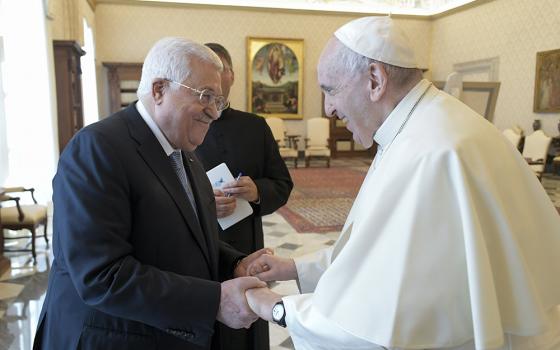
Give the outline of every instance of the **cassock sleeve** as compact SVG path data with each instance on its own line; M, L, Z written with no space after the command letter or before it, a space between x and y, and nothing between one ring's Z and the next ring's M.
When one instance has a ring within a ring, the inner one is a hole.
M317 284L323 273L328 267L330 264L333 246L300 257L294 258L297 272L297 282L300 293L310 293L314 291Z
M263 216L272 213L286 203L293 187L293 183L288 170L284 161L281 157L279 153L278 147L270 129L262 117L261 123L263 128L264 138L264 173L262 177L257 179L253 179L257 187L259 194L259 204L252 204L254 210L257 215Z
M313 294L296 295L284 297L283 300L286 311L286 325L296 349L305 350L325 350L329 349L350 350L382 350L383 348L365 340L352 335L341 328L323 316L317 309L312 306Z

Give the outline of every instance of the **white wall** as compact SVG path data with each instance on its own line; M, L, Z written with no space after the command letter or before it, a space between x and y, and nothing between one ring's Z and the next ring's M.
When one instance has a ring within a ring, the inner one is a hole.
M232 106L239 109L246 109L246 36L260 37L304 38L304 77L303 110L305 118L321 116L321 93L316 81L316 65L323 46L338 27L357 16L322 13L275 11L196 6L189 5L177 6L129 5L101 3L96 7L97 59L98 63L111 61L122 62L142 62L147 52L154 42L165 36L182 36L200 42L217 42L223 44L231 53L236 77L236 81L231 93ZM418 19L398 19L413 40L421 64L427 67L430 60L431 25L429 21ZM287 121L287 128L290 133L303 133L305 127L302 121ZM108 111L106 99L99 111ZM100 97L106 95L108 91L100 91Z
M532 131L532 123L535 118L541 118L544 132L552 136L558 135L557 125L560 120L560 113L533 113L533 100L537 52L551 50L560 48L560 0L495 0L433 21L431 61L432 77L436 80L444 80L451 71L453 64L495 57L499 57L499 79L501 85L496 108L494 122L500 130L519 124L527 133Z
M53 130L52 100L49 86L51 82L48 53L51 46L46 29L44 3L40 0L26 1L11 1L0 3L0 36L4 37L5 71L5 130L8 153L8 174L0 185L36 187L38 200L45 202L51 198L51 180L54 173L57 151L56 140Z
M518 124L528 133L532 130L531 124L535 118L541 118L544 131L553 136L558 135L557 125L560 120L560 113L533 113L533 100L536 56L537 52L560 48L560 0L494 0L433 20L409 18L397 18L413 42L421 65L430 69L427 76L435 80L443 80L452 70L453 64L499 57L499 80L501 84L494 121L498 128L503 129ZM334 30L344 23L359 16L351 15L318 13L211 7L187 5L166 6L113 4L101 3L96 8L95 17L97 40L97 68L105 61L141 62L152 44L161 37L172 35L182 36L201 42L213 41L224 44L232 54L237 81L231 93L232 106L242 109L246 109L246 36L304 38L304 98L303 107L305 118L320 116L321 110L321 94L316 83L316 64L322 48ZM288 130L293 133L303 133L304 123L297 121L288 121ZM102 100L100 110L102 114L108 112L107 100ZM100 99L106 96L106 86L100 86Z

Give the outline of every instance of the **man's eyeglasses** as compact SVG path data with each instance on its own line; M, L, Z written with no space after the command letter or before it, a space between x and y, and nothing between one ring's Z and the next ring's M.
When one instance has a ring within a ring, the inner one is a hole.
M226 100L224 96L220 95L216 95L215 93L208 89L199 90L169 79L164 80L174 83L190 90L199 95L199 101L203 106L207 107L211 105L211 104L215 104L218 112L225 110L229 107L229 101Z

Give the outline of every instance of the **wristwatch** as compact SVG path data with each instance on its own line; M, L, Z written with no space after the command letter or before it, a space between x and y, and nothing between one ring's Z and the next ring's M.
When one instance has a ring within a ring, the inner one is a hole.
M286 314L285 309L283 302L284 301L279 301L273 306L272 311L272 320L277 324L285 328L286 326L285 318Z

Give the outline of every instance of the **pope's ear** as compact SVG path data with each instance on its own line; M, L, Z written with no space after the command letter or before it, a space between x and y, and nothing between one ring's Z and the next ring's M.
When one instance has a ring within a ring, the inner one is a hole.
M166 91L166 88L168 84L163 80L157 80L152 83L152 85L151 94L155 104L158 105L162 103L163 101L163 97Z
M387 88L388 79L387 74L385 68L381 63L377 62L370 63L369 70L368 83L369 93L371 101L376 102L380 100L383 96Z

